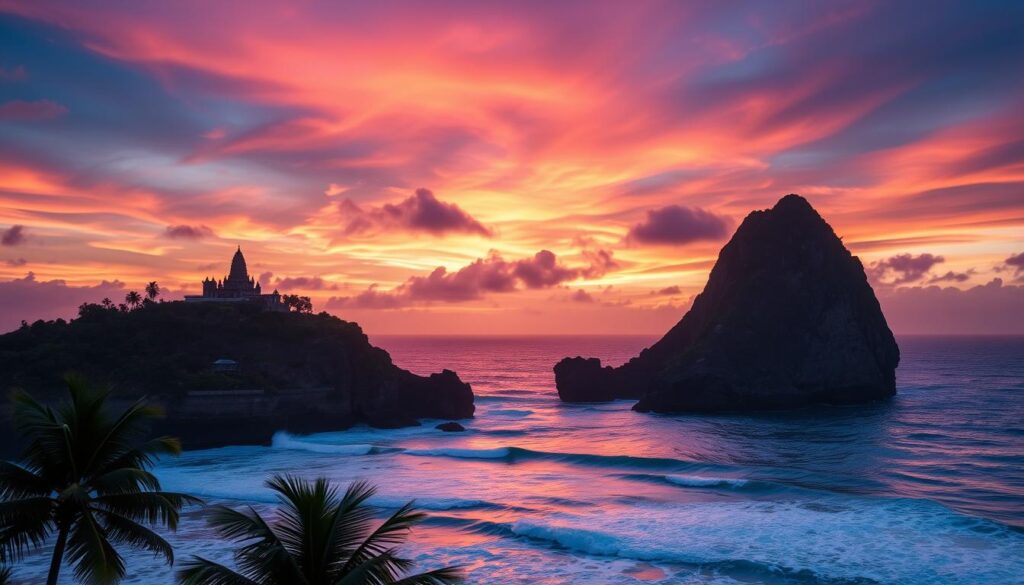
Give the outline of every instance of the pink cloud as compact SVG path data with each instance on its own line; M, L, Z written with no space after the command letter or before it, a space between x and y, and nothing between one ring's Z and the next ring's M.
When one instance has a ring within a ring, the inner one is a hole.
M627 241L640 244L669 245L681 245L704 240L720 240L729 234L729 223L727 219L702 209L671 205L663 208L647 211L645 220L633 226L628 232Z
M447 233L467 233L489 237L493 236L493 232L455 204L439 201L430 190L421 188L408 198L396 204L385 204L379 207L363 209L351 200L341 201L340 208L343 217L347 222L342 231L345 236L370 234L395 230L415 232L424 232L436 235L443 235Z
M1024 286L1007 285L1000 279L996 278L986 284L963 290L953 287L926 286L900 287L878 291L879 300L890 327L898 334L920 333L925 334L1018 334L1024 330Z
M0 312L0 332L15 329L23 319L30 323L38 319L69 318L77 315L77 307L84 302L98 302L106 296L116 300L123 294L124 284L118 281L103 281L93 286L77 286L69 285L63 280L38 281L31 271L23 278L0 283L0 298L4 298L4 310Z
M169 226L165 229L165 234L168 238L175 239L180 239L197 240L214 235L213 230L205 225L200 225L194 226L182 224Z
M1013 255L1007 258L1004 262L1006 266L1011 267L1015 270L1017 274L1024 273L1024 252Z
M915 282L920 280L935 266L945 261L944 257L926 253L915 256L909 253L898 255L871 263L866 270L869 277L874 283L884 285L897 285Z
M0 245L7 246L16 246L25 243L27 239L24 230L24 226L20 225L14 225L9 228L0 232Z
M312 290L338 290L338 284L329 282L318 276L314 277L301 276L297 277L277 278L273 285L286 293L289 289ZM263 284L263 279L264 275L260 275L261 287Z
M524 289L541 289L554 287L607 269L606 265L575 267L569 267L560 263L555 254L547 250L541 250L533 256L514 261L507 261L495 252L484 259L479 259L451 273L444 267L438 267L426 276L414 276L392 291L380 292L374 285L362 293L353 297L333 297L328 301L327 308L355 307L364 308L388 308L433 302L454 303L476 300L488 293L507 293Z

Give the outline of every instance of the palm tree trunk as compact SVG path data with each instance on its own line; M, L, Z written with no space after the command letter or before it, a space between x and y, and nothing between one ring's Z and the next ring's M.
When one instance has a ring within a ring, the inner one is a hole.
M63 556L68 536L69 527L65 525L59 528L57 541L53 552L47 581L47 585L57 585L58 578L61 566Z

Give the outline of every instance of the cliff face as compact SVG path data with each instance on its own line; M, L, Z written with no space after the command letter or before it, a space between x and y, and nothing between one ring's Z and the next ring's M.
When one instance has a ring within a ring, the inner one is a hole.
M635 410L657 412L747 410L788 407L817 403L849 403L875 400L895 395L895 373L900 353L861 265L806 200L796 195L787 195L770 210L751 212L721 252L703 292L696 297L689 313L658 342L618 369L603 368L576 360L564 360L555 367L557 387L563 400L602 400L610 398L639 398Z
M395 366L386 351L372 346L358 325L327 315L267 312L246 304L186 303L155 303L127 313L90 306L74 321L39 322L0 336L0 390L19 387L41 396L61 396L62 375L70 370L83 374L93 383L112 386L116 397L147 395L165 405L168 417L164 424L171 433L197 419L194 405L209 402L216 393L227 393L217 400L217 411L205 425L242 425L264 439L283 427L299 431L338 429L360 421L388 427L416 424L418 418L465 418L474 415L473 390L449 370L423 378ZM220 371L212 362L223 358L237 362L237 371ZM237 422L222 406L223 401L237 401ZM267 412L251 410L269 401L278 406Z

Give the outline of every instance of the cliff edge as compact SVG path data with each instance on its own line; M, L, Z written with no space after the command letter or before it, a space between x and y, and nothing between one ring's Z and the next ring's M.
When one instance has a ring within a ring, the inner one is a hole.
M187 447L267 441L277 429L304 432L341 429L360 422L382 427L416 425L419 418L458 419L474 416L474 397L471 387L449 370L423 377L395 366L387 352L372 345L358 325L324 313L308 314L267 311L249 303L150 303L129 312L84 304L77 320L40 321L0 336L0 391L22 388L43 399L63 396L62 375L71 371L84 375L91 384L111 386L115 400L145 396L164 406L167 416L161 424L165 431L181 436Z

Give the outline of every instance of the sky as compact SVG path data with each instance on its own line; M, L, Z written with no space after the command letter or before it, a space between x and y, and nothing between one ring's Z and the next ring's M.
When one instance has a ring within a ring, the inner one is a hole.
M609 1L260 2L0 1L0 332L40 318L72 317L81 302L115 299L156 280L169 300L200 292L203 277L223 277L237 245L264 288L311 296L315 308L355 321L374 334L656 334L676 323L702 288L718 252L748 212L769 207L787 192L804 195L862 260L895 333L1024 333L1024 2L623 2Z

